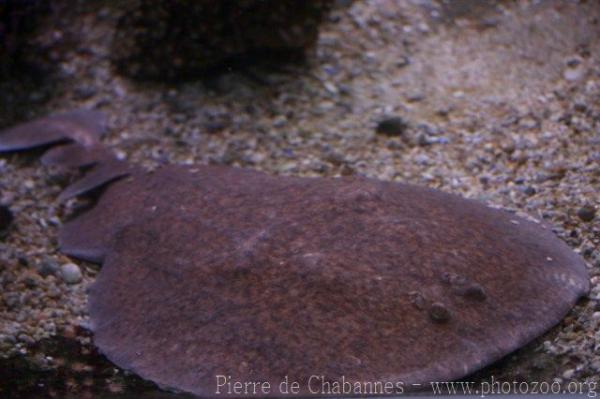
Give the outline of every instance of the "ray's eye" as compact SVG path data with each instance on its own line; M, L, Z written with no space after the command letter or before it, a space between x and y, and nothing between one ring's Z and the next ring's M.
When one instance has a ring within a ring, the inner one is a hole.
M431 320L437 323L446 323L450 321L452 317L451 311L443 304L439 302L435 302L431 304L428 310L428 313Z

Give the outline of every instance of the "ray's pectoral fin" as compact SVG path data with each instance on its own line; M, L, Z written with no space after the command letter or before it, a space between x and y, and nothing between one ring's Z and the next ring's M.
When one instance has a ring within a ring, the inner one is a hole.
M41 160L44 165L66 168L73 168L92 167L83 177L66 188L60 196L58 200L63 201L77 196L86 194L95 189L129 174L131 168L127 163L116 159L113 154L99 143L99 139L104 133L106 129L106 118L101 112L83 109L44 117L5 130L0 132L0 152L10 152L30 149L38 147L53 146L43 155Z
M106 130L106 118L101 112L83 109L44 117L0 131L0 152L8 152L24 150L70 141L74 141L86 147L93 146Z
M99 164L95 166L80 179L67 187L60 195L58 199L61 203L62 202L75 197L86 194L93 190L118 179L126 176L131 173L131 167L126 162L113 159Z
M99 140L106 130L105 116L98 111L86 110L78 110L44 117L0 131L0 152L9 152L26 150L41 147L49 147L40 160L44 165L68 169L84 170L84 174L65 189L58 198L61 202L78 196L88 194L93 190L102 187L134 172L134 168L126 162L117 159L111 151L103 146ZM60 234L60 245L63 252L81 259L100 263L106 251L106 242L114 231L116 222L122 215L118 215L113 218L107 216L108 212L96 211L92 209L79 215L64 226Z
M59 233L59 243L60 251L65 254L73 257L98 264L103 263L108 247L109 236L115 231L108 226L98 223L98 214L89 214L95 211L91 210L65 224Z
M98 144L88 147L82 145L78 143L69 143L49 148L44 154L41 159L42 164L46 166L55 166L63 168L74 168L87 167L113 159L114 157L109 150Z

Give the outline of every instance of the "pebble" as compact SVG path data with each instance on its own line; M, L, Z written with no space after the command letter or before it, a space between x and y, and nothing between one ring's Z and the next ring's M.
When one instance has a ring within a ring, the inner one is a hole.
M32 337L26 334L22 333L17 336L18 341L22 342L28 345L30 345L34 343L35 342Z
M73 263L67 263L61 266L61 270L62 276L64 281L68 284L75 284L80 282L82 278L82 274L79 266Z
M420 92L410 92L405 95L407 102L411 102L411 103L423 101L425 98L424 94Z
M575 372L575 370L573 369L567 369L562 375L563 378L566 379L570 379L574 376Z
M536 190L534 187L530 186L527 186L522 189L522 190L524 194L528 196L532 196L536 194Z
M596 210L591 206L588 205L581 207L577 212L578 217L583 221L588 222L593 220L595 216Z
M533 359L532 363L532 367L537 370L542 370L546 369L549 365L548 357L542 356L541 357Z
M376 128L376 133L388 136L398 136L403 135L407 128L408 128L408 124L400 117L390 117L384 119L379 122Z
M87 86L83 85L85 86L80 86L76 88L75 87L74 93L75 97L79 100L85 100L90 98L97 94L97 89L92 86Z
M11 310L17 308L20 304L20 295L17 293L11 292L10 292L3 294L2 298L7 309Z
M407 66L410 64L410 60L409 58L405 56L401 56L397 62L396 61L396 65L398 68L402 68Z
M568 81L576 81L582 78L585 72L585 70L582 65L578 65L574 67L569 67L564 70L563 75L564 79Z

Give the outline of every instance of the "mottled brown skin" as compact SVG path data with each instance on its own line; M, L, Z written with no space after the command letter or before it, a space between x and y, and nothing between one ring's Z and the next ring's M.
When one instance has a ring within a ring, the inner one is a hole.
M90 293L90 310L98 345L113 361L153 381L203 395L215 394L215 374L231 375L240 380L268 379L275 384L287 375L304 383L311 374L362 381L391 380L409 383L460 378L513 351L557 323L587 288L587 277L580 259L546 228L477 203L429 189L365 179L308 179L275 177L248 170L200 166L193 174L189 168L173 166L111 184L94 210L85 216L92 224L66 226L61 240L66 249L71 243L69 231L84 239L86 230L106 238L103 270ZM113 231L96 233L93 227L102 218ZM469 296L469 287L482 287L485 296ZM421 310L410 297L416 292L424 298ZM439 315L440 306L450 316Z
M581 258L544 226L457 196L431 189L364 178L333 179L280 177L238 168L167 166L152 172L131 168L128 176L110 182L94 208L65 225L59 238L62 252L104 264L89 294L90 312L97 346L116 364L164 386L205 396L216 396L216 374L229 375L240 381L270 381L274 395L285 376L301 382L301 393L308 396L307 383L311 375L325 376L328 380L403 382L410 388L410 384L459 379L522 346L560 321L579 297L588 291L588 277ZM88 177L89 189L95 179Z

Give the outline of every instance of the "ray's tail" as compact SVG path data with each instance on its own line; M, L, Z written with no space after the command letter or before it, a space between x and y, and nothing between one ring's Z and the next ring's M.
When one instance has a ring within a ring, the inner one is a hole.
M36 148L49 148L40 159L44 165L53 166L69 169L78 168L86 168L86 172L81 179L68 186L60 195L59 200L63 201L89 192L94 189L131 174L131 166L126 162L117 159L114 154L100 143L100 139L107 130L106 116L98 111L82 109L59 114L47 116L0 131L0 153L30 150Z

